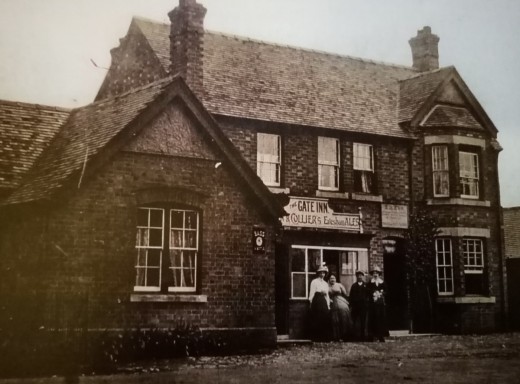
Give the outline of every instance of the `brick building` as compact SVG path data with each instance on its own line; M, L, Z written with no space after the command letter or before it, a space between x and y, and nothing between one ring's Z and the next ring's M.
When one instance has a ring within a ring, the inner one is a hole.
M349 288L356 270L382 266L389 289L387 304L390 328L407 329L410 321L404 240L410 214L422 207L438 221L441 231L435 243L437 286L433 306L438 332L484 332L501 328L505 308L499 191L497 130L454 67L438 68L438 37L426 26L410 42L414 65L406 67L273 44L203 30L205 8L193 0L182 0L170 14L171 26L135 17L119 47L112 49L112 64L93 104L53 116L53 132L41 142L42 154L22 179L14 172L20 159L8 159L13 180L3 202L2 254L17 273L1 283L3 289L28 289L35 272L46 277L38 282L49 296L83 290L89 293L89 327L168 327L180 316L206 329L256 333L272 343L277 332L295 338L306 336L309 285L317 265L323 262ZM33 127L19 127L21 137L41 126L35 118ZM21 115L39 107L17 104ZM31 267L19 268L19 259L32 260Z

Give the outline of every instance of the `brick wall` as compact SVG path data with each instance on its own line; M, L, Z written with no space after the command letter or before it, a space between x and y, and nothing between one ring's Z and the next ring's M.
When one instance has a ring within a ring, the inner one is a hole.
M202 327L274 327L274 234L272 225L266 223L256 203L226 165L216 168L214 159L147 152L153 144L149 137L143 146L132 144L124 151L119 153L95 175L84 179L81 188L62 196L50 204L48 211L29 207L25 212L15 210L12 215L18 220L6 228L1 244L2 254L11 259L6 264L17 268L5 274L2 283L3 293L13 285L22 291L30 289L35 275L48 299L82 294L85 299L87 323L89 328L158 327L175 327L180 320ZM198 294L207 295L207 303L140 303L130 302L135 280L135 258L136 211L141 190L172 188L190 191L201 196L200 208L202 213L200 269L200 285ZM267 229L267 244L265 254L253 255L251 240L253 227L259 225ZM67 327L62 317L56 316L57 306L49 300L41 306L47 310L45 327ZM171 121L167 112L150 131L166 122ZM23 265L30 265L33 271L25 271ZM41 261L36 270L33 263L37 260Z
M96 101L117 95L150 83L157 80L164 78L166 74L159 61L146 40L137 26L133 21L126 36L120 40L120 46L111 50L111 65L96 97Z

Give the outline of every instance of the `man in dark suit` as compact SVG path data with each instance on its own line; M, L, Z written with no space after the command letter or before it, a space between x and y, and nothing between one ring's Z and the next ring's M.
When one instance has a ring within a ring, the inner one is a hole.
M368 289L364 279L365 275L363 271L356 271L356 282L351 286L349 294L349 300L351 307L352 320L353 320L355 336L357 340L362 341L366 340L366 324L368 308Z

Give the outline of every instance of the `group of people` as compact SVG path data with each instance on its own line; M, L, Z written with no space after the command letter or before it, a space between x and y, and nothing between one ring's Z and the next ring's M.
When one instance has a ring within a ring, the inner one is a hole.
M367 341L377 340L383 342L388 333L386 324L385 303L386 286L381 277L383 272L377 266L370 271L371 277L369 282L365 282L365 272L356 270L356 281L352 284L348 296L346 290L333 273L328 276L328 268L323 264L316 271L317 277L311 281L309 297L311 318L311 337L316 341L344 341L348 340Z

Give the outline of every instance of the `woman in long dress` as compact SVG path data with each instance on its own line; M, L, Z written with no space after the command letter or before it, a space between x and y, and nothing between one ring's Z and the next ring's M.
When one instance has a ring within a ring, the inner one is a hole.
M369 294L369 335L372 339L376 338L381 342L385 341L384 337L388 334L386 319L385 297L386 293L386 285L381 277L382 272L379 267L375 267L371 272L372 278L367 286Z
M316 270L317 277L311 281L309 297L310 304L311 338L315 341L327 341L329 333L330 325L329 310L330 312L329 284L324 279L329 269L323 265Z
M346 340L350 335L352 328L352 322L349 305L347 299L346 300L347 295L345 287L341 283L337 282L335 276L331 275L329 278L329 295L331 299L331 314L332 336L334 341Z

